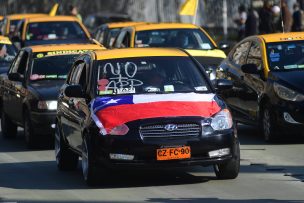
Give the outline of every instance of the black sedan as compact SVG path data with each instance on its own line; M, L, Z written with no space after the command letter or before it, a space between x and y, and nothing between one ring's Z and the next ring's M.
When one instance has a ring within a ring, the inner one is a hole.
M76 169L79 156L82 156L82 169L84 178L88 184L95 184L98 180L98 176L106 174L102 169L143 168L158 168L195 165L209 166L213 164L218 178L227 179L236 178L239 172L240 160L240 152L238 140L231 115L225 104L217 95L203 69L189 54L178 49L143 48L96 51L82 55L76 61L59 95L55 137L55 148L57 165L60 170ZM222 89L232 87L228 80L218 81L217 88Z
M223 71L223 78L232 80L234 85L233 89L223 92L222 95L232 110L235 120L244 123L256 125L260 126L266 141L275 141L278 137L283 135L288 136L292 134L302 134L304 127L304 91L303 87L304 83L304 42L303 33L288 33L284 34L274 34L255 36L247 38L242 41L235 46L220 66Z

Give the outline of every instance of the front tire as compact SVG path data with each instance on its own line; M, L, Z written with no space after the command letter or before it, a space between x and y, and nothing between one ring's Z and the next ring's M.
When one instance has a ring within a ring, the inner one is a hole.
M92 145L88 136L86 134L83 139L82 150L82 170L84 179L88 186L94 186L98 184L100 176L99 177L97 165L94 159L93 148L92 150ZM103 172L101 171L100 171L101 173Z
M270 105L265 105L263 108L261 122L261 127L264 139L267 142L271 142L275 141L278 136L278 133L275 128L275 118L271 110L271 109Z
M32 125L32 122L30 117L30 113L26 110L24 113L24 134L26 142L27 145L29 149L34 149L38 147L38 142L36 134L34 133L34 129Z
M240 167L240 148L239 143L240 142L236 141L233 151L233 156L228 162L221 164L217 164L214 166L214 170L216 175L218 179L234 179L238 176Z
M1 124L2 136L5 138L15 138L17 135L17 125L12 122L9 117L5 114L3 110L2 109L1 116Z
M57 166L59 170L64 171L73 170L77 169L79 156L68 149L68 147L64 141L62 136L60 128L57 122L55 130L55 154Z

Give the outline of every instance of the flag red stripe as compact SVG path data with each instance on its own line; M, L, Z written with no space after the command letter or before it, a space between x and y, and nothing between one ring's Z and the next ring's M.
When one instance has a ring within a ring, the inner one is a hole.
M142 119L152 118L159 117L166 117L189 116L194 116L209 117L220 111L220 107L218 105L215 101L207 102L175 102L170 101L166 102L153 102L149 103L129 104L120 105L116 106L112 106L97 112L97 116L105 128L108 133L115 127L131 121Z

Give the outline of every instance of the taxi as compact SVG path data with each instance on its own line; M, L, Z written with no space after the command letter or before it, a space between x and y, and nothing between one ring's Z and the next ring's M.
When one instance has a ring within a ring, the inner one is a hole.
M86 44L64 44L60 45L43 45L27 47L21 49L10 67L7 75L0 75L1 120L2 136L5 138L11 138L17 136L17 127L20 126L24 128L26 142L29 148L35 148L41 146L42 143L52 143L54 129L51 127L54 125L57 106L57 98L60 88L66 79L68 73L76 57L81 54L91 50L100 50L105 48L98 45Z
M240 42L232 49L227 58L222 62L220 66L223 70L223 78L232 80L235 88L223 92L222 96L226 101L232 110L235 119L241 122L260 126L266 141L274 141L281 135L289 136L294 133L299 134L303 131L304 127L304 37L304 33L299 32L297 33L282 33L254 36L246 38Z
M12 37L12 36L15 32L18 25L22 19L31 17L35 17L48 16L47 14L39 13L26 13L22 14L16 14L8 15L3 17L1 26L0 28L1 32L3 35Z
M2 36L0 34L0 74L6 73L11 63L14 59L17 53L17 51L15 47L9 39L8 37Z
M24 18L17 28L17 33L20 33L12 39L13 43L20 43L21 47L34 45L47 44L58 44L81 43L88 43L97 44L96 40L93 40L87 30L77 17L71 16L47 16L43 17Z
M110 23L104 24L98 27L95 32L95 39L102 44L107 48L111 48L117 36L122 28L139 24L143 24L145 22L112 22L114 23Z
M128 48L89 52L80 56L71 70L67 80L61 89L58 99L58 105L55 134L55 150L57 165L60 170L67 170L76 169L79 157L82 157L82 169L84 178L88 185L98 183L100 175L107 175L107 169L166 168L194 165L213 166L217 177L221 179L235 179L239 173L240 159L239 143L230 112L225 104L216 94L214 88L200 64L183 50L168 48ZM231 82L222 79L217 85L218 90L232 87Z
M172 47L185 49L192 56L200 63L202 64L209 75L211 79L215 79L216 75L217 67L220 63L226 56L224 52L218 48L216 44L213 40L205 30L197 26L192 24L176 23L149 23L145 24L141 24L128 27L122 29L117 38L114 45L115 48L132 47Z

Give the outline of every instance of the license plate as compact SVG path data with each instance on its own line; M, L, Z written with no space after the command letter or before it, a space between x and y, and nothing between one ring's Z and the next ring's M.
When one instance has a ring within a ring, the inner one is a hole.
M191 150L189 146L183 146L185 147L167 148L157 149L157 160L165 160L182 159L189 159L191 156Z

